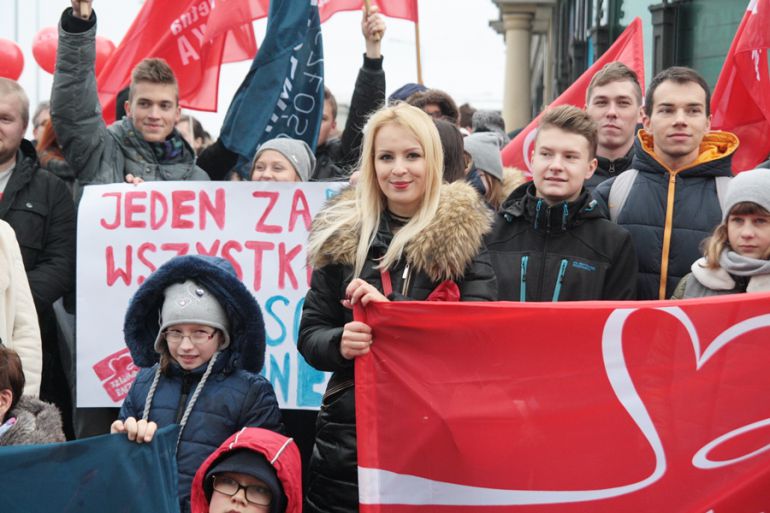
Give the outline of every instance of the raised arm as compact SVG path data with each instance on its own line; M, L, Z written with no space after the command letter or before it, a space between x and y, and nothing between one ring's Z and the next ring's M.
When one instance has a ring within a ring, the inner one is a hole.
M60 19L57 58L51 97L51 115L53 126L65 157L80 182L86 184L94 182L108 146L112 142L103 119L97 92L96 78L94 69L95 57L96 14L91 11L91 0L81 1L71 0L72 7L65 10Z
M369 115L373 112L384 106L386 98L385 94L386 86L385 74L382 67L383 59L381 52L381 42L386 29L385 23L376 6L372 6L369 12L364 11L361 27L365 42L366 51L363 65L359 71L351 101L348 117L341 138L340 153L337 158L337 165L344 170L354 167L359 159L362 139L362 129Z

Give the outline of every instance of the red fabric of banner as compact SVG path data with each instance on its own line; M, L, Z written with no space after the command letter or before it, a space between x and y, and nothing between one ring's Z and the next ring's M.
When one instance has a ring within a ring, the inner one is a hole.
M371 0L371 5L378 5L380 13L388 17L399 18L418 22L418 9L417 0ZM320 18L322 23L334 14L341 11L361 10L364 5L363 0L319 0L319 8Z
M355 317L371 325L375 338L371 354L356 360L356 396L360 493L363 513L408 513L486 511L590 512L759 512L770 506L770 372L770 295L746 295L677 302L591 302L567 304L376 303Z
M210 2L197 0L148 0L143 7L121 42L104 67L98 78L98 86L105 122L115 121L115 96L129 84L131 72L136 64L146 57L157 57L165 59L175 72L180 88L180 104L184 107L198 110L213 111L217 109L219 70L222 63L251 59L256 55L257 47L251 24L252 16L266 16L268 1L252 2L241 0L219 3L214 8ZM213 26L215 32L212 37L207 37L208 26Z
M740 138L740 146L732 160L734 173L751 169L768 158L770 151L770 139L767 135L770 130L770 79L767 50L770 45L770 0L751 0L743 19L739 26L727 56L712 96L711 108L712 112L712 129L731 131Z
M588 86L593 75L606 64L613 61L619 61L625 64L635 71L643 88L645 83L644 76L644 55L642 27L640 18L635 18L607 51L565 91L548 106L553 107L565 104L573 105L581 108L585 107L585 97ZM531 177L531 158L540 114L526 126L502 151L501 155L505 166L514 167L522 170Z

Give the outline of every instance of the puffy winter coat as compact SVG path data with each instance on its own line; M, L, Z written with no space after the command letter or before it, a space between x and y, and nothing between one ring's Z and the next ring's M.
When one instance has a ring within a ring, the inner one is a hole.
M700 257L699 245L723 218L717 194L715 177L730 176L732 155L738 147L738 138L729 132L710 132L702 140L699 157L692 163L676 171L669 169L653 152L653 137L643 130L638 134L637 146L631 167L639 171L616 222L631 233L639 263L639 277L637 294L639 299L665 299L670 297L678 281L688 272L692 263ZM614 178L604 182L595 189L594 196L607 217L609 196Z
M76 174L79 185L122 183L128 173L147 181L195 180L208 180L208 175L194 164L195 155L191 147L185 141L183 153L180 157L169 162L159 162L151 147L134 128L130 119L124 118L108 127L104 123L97 93L94 69L95 55L96 14L88 22L72 17L70 8L63 13L59 29L59 38L51 101L51 117L58 141L68 162Z
M629 233L603 217L596 208L596 201L585 191L572 203L565 202L549 207L544 200L536 197L534 183L528 183L517 188L503 205L491 232L486 238L486 243L498 281L499 296L501 300L525 301L560 301L626 299L634 299L637 267L636 258Z
M302 470L299 452L292 439L271 431L257 428L245 428L236 433L226 440L215 452L210 455L197 471L193 481L191 501L192 513L209 513L209 503L206 499L204 488L204 479L208 471L219 461L235 451L248 450L262 454L267 461L271 463L275 470L287 500L285 513L302 513Z
M14 408L6 414L6 419L16 417L16 423L0 437L0 446L25 445L35 445L55 443L66 441L63 432L60 411L52 404L44 402L32 397L22 396Z
M358 511L357 473L356 468L355 409L353 382L354 361L342 358L340 344L344 324L352 320L352 312L339 304L353 275L355 252L359 235L353 227L339 230L317 254L308 255L314 269L309 290L305 299L297 349L314 368L334 372L325 393L316 426L316 442L310 462L305 512ZM461 181L442 186L440 207L432 223L406 247L404 258L390 272L393 292L391 299L407 298L424 301L441 281L455 279L463 300L489 301L498 299L496 281L482 240L490 225L491 214L473 188ZM381 272L376 269L377 259L384 254L392 238L388 218L384 216L362 272L362 279L383 291ZM323 230L323 216L316 216L312 230ZM353 191L348 189L331 202L349 198Z
M219 356L191 412L181 437L177 452L180 503L183 512L189 511L190 484L201 462L226 439L241 428L250 426L276 430L282 430L280 414L272 386L259 372L263 368L265 348L264 322L256 300L237 277L231 265L221 258L198 256L176 257L161 267L144 282L132 299L126 314L124 330L125 338L135 364L142 367L120 411L120 419L130 417L141 418L146 400L158 363L158 355L153 348L160 324L159 314L164 300L164 291L169 285L191 279L209 291L223 305L229 320L231 344ZM187 372L173 362L167 371L162 374L151 404L149 419L161 426L178 423L205 370L206 365Z

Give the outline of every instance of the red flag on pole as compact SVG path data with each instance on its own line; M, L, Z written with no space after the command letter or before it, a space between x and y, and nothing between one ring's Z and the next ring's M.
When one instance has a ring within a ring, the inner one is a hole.
M734 132L740 138L740 146L732 159L733 171L738 172L753 168L758 164L767 159L770 152L770 79L768 72L768 59L767 50L770 45L770 0L751 0L727 55L711 100L712 129Z
M642 27L641 20L637 16L606 52L565 91L548 106L553 107L568 104L583 108L585 104L585 97L588 86L593 75L597 72L606 64L613 61L619 61L625 64L637 73L640 83L644 88L644 51ZM524 170L526 175L531 177L531 159L536 131L540 116L540 114L531 122L504 148L501 153L504 165Z
M356 359L355 379L359 490L361 513L557 513L760 512L770 508L770 396L766 393L770 384L770 294L740 294L715 298L681 301L540 303L445 303L409 302L373 303L354 317L370 326L376 338L369 355Z
M129 84L131 72L136 64L146 57L164 58L175 72L180 87L180 105L197 110L214 111L217 107L219 72L222 63L252 59L256 55L257 47L251 22L256 17L267 15L268 0L253 2L242 0L216 3L213 8L211 3L197 0L148 0L139 13L120 44L105 65L98 78L98 89L104 117L108 123L115 119L115 100L118 93ZM209 26L213 33L209 34Z
M388 17L399 18L409 20L414 22L418 22L418 11L417 0L370 0L371 5L378 5L380 13ZM322 23L337 12L342 11L361 10L364 4L364 0L319 0L319 12Z

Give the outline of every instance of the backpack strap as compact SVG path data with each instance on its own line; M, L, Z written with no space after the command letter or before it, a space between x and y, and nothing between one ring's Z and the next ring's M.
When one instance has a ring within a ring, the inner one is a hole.
M638 170L634 169L629 169L616 176L611 186L608 199L608 206L610 213L610 218L613 222L617 222L619 215L625 204L635 180L638 174Z
M721 176L719 177L715 177L716 190L720 208L724 214L725 201L728 187L730 181L732 177Z

